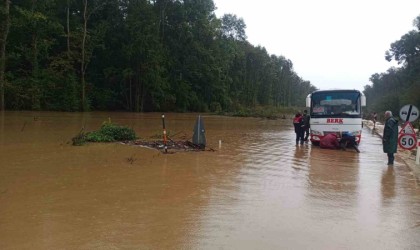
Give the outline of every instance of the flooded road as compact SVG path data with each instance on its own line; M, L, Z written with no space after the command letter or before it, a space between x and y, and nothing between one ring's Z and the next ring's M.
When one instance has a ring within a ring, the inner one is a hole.
M215 152L183 152L172 154L162 154L157 150L114 143L104 144L90 144L79 147L71 146L71 139L84 126L86 131L96 130L110 118L113 122L134 128L139 137L147 139L161 132L161 114L100 113L0 112L0 249L285 249L420 249L420 188L407 166L397 157L395 167L386 166L386 155L382 152L381 139L364 129L359 154L350 149L346 151L323 150L308 145L294 146L294 134L291 121L211 116L204 116L208 144ZM191 138L196 114L166 114L166 128L171 134Z

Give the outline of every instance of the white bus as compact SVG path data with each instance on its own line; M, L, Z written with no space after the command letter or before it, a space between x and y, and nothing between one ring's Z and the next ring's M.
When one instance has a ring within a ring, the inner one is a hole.
M362 124L362 107L366 105L366 98L364 94L357 90L322 90L320 91L316 91L308 95L306 99L306 106L311 109L309 110L310 120L310 132L312 144L319 145L320 140L326 135L332 133L336 133L339 138L345 132L355 136L356 143L359 144L361 140Z

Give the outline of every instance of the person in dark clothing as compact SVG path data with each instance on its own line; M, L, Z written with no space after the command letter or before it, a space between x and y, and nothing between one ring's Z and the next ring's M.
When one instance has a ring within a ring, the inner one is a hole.
M304 137L304 141L307 142L308 142L309 133L310 125L310 117L307 113L307 110L304 110L303 113L303 124L304 128L303 126L305 136Z
M339 142L340 143L340 147L342 150L346 150L346 148L351 147L349 148L354 148L359 154L360 152L358 148L358 143L357 145L355 136L352 135L347 132L344 132Z
M383 134L383 149L384 153L387 153L388 159L388 165L393 165L394 163L394 155L397 151L398 131L398 123L392 116L392 112L390 111L386 111L385 114L385 120L386 118Z
M304 130L302 126L303 126L303 119L302 115L298 112L295 116L293 120L294 127L296 135L296 145L300 142L302 145L304 142L304 137L303 139L304 134Z
M377 114L375 111L372 116L373 126L374 124L373 129L375 129L376 128Z

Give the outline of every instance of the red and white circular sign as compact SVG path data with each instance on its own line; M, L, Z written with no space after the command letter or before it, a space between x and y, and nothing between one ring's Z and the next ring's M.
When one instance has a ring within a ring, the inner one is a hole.
M415 136L416 135L410 134L401 134L399 137L398 142L401 148L408 150L414 149L415 148L417 144L417 140Z

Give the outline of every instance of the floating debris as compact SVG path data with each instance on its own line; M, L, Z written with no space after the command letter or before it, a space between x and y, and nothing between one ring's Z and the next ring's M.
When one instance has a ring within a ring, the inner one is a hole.
M186 140L188 141L175 141L169 138L168 137L168 141L166 143L166 147L167 153L171 153L187 151L209 151L214 152L215 150L211 148L209 148L206 150L199 145L193 143L193 142ZM147 147L146 148L156 149L165 153L165 145L163 141L150 141L140 140L136 140L134 141L125 141L121 143L128 145Z

